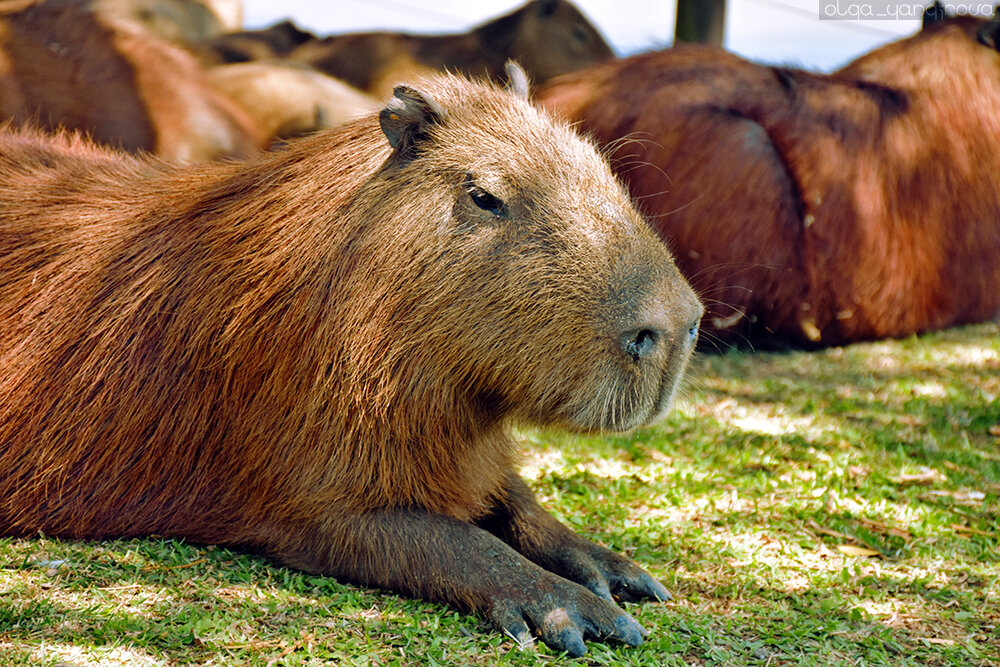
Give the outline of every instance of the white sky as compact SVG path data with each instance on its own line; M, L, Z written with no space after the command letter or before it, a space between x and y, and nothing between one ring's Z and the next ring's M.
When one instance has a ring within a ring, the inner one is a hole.
M835 4L843 9L880 3L875 0L728 0L726 47L734 52L763 62L795 65L828 72L881 44L917 32L919 19L873 20L819 20L821 7L828 8ZM291 18L301 26L320 34L367 30L400 30L412 32L448 32L461 31L520 6L526 0L244 0L245 24L248 28L262 27L284 18ZM577 5L601 31L620 55L668 46L673 38L675 0L574 0ZM931 0L900 0L896 2L881 0L881 4L895 7L904 14L919 14L920 7ZM991 2L965 2L965 6L982 4L986 12L992 8Z

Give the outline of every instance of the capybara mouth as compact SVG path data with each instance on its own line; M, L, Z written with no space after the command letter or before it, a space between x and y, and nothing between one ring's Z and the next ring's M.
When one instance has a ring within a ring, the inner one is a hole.
M570 427L585 433L626 432L634 429L653 425L665 417L671 407L686 365L689 350L684 350L674 365L645 369L641 377L620 377L606 382L591 394L591 399L573 411Z

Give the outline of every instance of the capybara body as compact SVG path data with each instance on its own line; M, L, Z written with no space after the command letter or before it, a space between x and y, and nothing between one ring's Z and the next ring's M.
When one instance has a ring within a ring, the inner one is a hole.
M97 142L134 152L152 152L164 158L182 161L203 161L221 157L246 156L255 153L266 140L243 110L209 85L196 61L186 51L102 15L94 5L70 0L47 0L24 4L12 3L0 7L0 118L16 125L29 125L50 131L62 128L84 132Z
M128 23L161 39L182 44L207 40L227 32L242 29L242 6L239 0L67 0L81 4L88 4L104 17Z
M300 28L291 20L284 20L266 28L225 33L204 41L188 43L188 47L204 65L212 66L229 63L240 63L261 60L279 60L287 58L295 49L303 44L317 39L316 35Z
M206 71L207 81L217 90L240 106L266 136L280 140L299 136L338 125L371 112L380 106L380 102L345 83L305 66L290 62L246 62L215 66Z
M596 29L569 0L532 0L514 12L485 23L466 33L439 35L421 35L402 33L354 33L307 41L290 53L290 57L310 65L380 98L384 97L395 83L412 75L445 70L501 79L507 59L516 60L534 81L540 81L612 58L614 53Z
M650 423L665 412L689 355L702 309L693 292L593 147L513 93L450 77L398 89L383 111L249 161L178 167L123 156L74 139L0 134L0 533L90 538L155 534L251 549L289 566L454 604L484 614L495 626L520 639L531 628L553 647L581 654L584 635L640 643L644 632L612 599L662 598L664 589L629 560L574 534L541 509L515 470L515 446L506 432L512 420L588 431L626 429Z
M872 52L831 76L760 65L709 47L681 47L637 56L560 78L538 93L540 99L607 147L613 164L706 303L703 341L726 341L733 344L815 346L906 335L1000 316L1000 160L994 147L1000 140L1000 54L975 39L986 21L960 17L930 27L922 33Z

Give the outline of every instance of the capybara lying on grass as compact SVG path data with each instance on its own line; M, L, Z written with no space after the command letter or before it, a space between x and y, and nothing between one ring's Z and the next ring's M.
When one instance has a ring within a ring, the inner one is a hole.
M613 163L707 305L703 341L812 347L907 334L1000 317L1000 113L1000 53L986 45L992 24L967 16L932 25L920 34L876 50L830 76L761 65L707 47L679 47L609 63L555 80L537 94L545 105L573 121L607 147Z
M517 639L534 630L551 646L580 656L584 636L640 644L645 631L612 601L665 597L665 589L627 559L574 534L542 509L515 470L516 446L507 433L512 421L588 431L617 431L651 423L666 412L694 342L702 307L664 248L591 145L514 93L447 77L415 87L399 86L383 111L249 161L178 167L117 154L73 138L7 133L0 141L0 534L92 538L160 535L250 549L289 566L473 609Z

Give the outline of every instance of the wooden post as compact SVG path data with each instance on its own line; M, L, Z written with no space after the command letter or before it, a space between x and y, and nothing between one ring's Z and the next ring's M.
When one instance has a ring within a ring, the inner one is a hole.
M701 43L719 47L723 46L725 20L726 0L677 0L677 6L675 30L675 42Z

